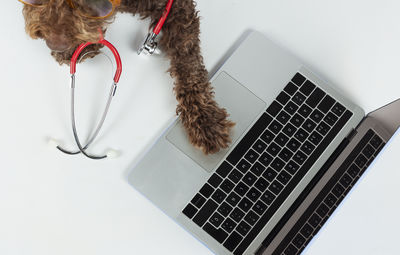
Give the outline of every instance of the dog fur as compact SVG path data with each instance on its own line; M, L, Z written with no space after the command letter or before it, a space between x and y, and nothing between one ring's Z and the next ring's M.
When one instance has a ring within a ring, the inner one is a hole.
M162 29L162 35L159 42L159 46L170 60L169 72L175 80L174 92L178 103L176 110L188 135L191 144L201 149L205 154L214 153L228 146L231 141L230 132L235 123L228 120L228 115L225 109L220 108L214 99L214 92L208 80L208 74L205 68L200 50L200 23L198 13L195 8L197 4L192 0L175 0L170 13ZM94 19L80 15L76 8L72 8L67 0L50 0L47 5L39 7L24 5L23 12L26 24L26 31L30 37L44 39L50 49L63 47L62 51L52 50L51 54L59 64L68 64L76 47L85 42L96 42L99 38L99 27L105 32L108 26L113 20L116 12L126 12L134 15L138 14L143 20L148 18L152 21L150 27L154 27L164 11L167 0L122 0L121 4L111 16L104 19ZM100 45L90 45L85 52L96 50L94 54L89 54L88 58L95 56L100 48ZM75 0L77 7L82 0Z

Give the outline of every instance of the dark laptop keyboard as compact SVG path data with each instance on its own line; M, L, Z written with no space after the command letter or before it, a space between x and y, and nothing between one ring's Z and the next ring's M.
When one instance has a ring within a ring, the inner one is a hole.
M276 99L261 116L209 179L182 212L227 249L235 254L242 254L293 190L315 162L351 117L352 113L298 72Z
M293 227L285 238L273 253L273 255L283 254L288 255L293 255L300 254L306 246L317 233L330 216L361 176L382 149L385 144L381 138L373 131L369 130L343 163L327 184L321 191L299 220Z

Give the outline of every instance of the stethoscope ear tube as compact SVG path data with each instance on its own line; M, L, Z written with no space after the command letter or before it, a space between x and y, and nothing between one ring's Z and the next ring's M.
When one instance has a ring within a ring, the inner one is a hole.
M119 54L115 47L109 42L108 41L104 39L100 39L99 41L94 44L100 44L104 45L110 49L114 56L116 61L117 68L114 77L114 83L118 83L119 80L122 72L122 62ZM79 56L82 51L88 46L95 43L89 42L82 44L76 49L71 59L70 66L70 74L72 75L76 73L76 64Z
M56 148L62 152L67 153L65 154L73 155L81 153L87 157L93 159L102 159L117 154L113 151L111 151L105 155L101 156L97 156L93 155L87 153L86 150L89 146L94 140L98 134L104 122L117 87L117 84L120 78L122 70L122 64L120 56L118 52L114 46L103 38L96 42L107 46L111 50L114 56L116 61L117 67L114 77L114 79L105 108L103 112L102 117L97 126L94 133L89 140L85 146L82 146L77 133L75 115L75 82L76 64L79 56L83 49L93 43L89 42L81 45L77 48L73 55L71 59L70 65L71 81L71 120L73 133L76 145L78 146L79 150L73 152L65 149L58 145Z

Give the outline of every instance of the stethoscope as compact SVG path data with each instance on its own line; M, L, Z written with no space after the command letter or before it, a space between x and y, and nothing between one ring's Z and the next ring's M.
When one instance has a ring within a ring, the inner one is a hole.
M116 48L111 43L104 39L101 33L100 40L94 43L92 42L88 42L80 45L75 51L70 62L71 86L71 109L70 109L72 129L75 142L79 150L73 151L68 150L62 147L55 140L51 139L49 144L55 145L57 149L66 154L73 155L82 153L85 156L91 159L103 159L109 157L114 157L118 155L117 151L111 150L104 155L93 155L86 152L86 151L93 142L99 133L102 126L105 120L112 100L115 95L117 87L122 71L122 62L119 54ZM107 47L113 53L117 67L114 76L113 81L106 104L106 105L101 118L96 127L94 132L86 144L83 147L77 132L75 116L75 84L76 64L79 56L85 48L93 44L101 44ZM163 25L169 13L172 6L173 0L169 0L164 11L162 16L155 27L152 32L148 34L142 45L137 52L140 56L141 51L151 56L156 51L157 45L156 38L160 32Z

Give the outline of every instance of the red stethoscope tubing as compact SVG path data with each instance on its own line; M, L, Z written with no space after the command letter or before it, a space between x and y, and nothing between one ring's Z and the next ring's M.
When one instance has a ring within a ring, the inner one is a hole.
M172 6L173 2L173 0L169 0L163 13L162 17L161 17L153 31L154 34L158 35L161 30L162 27L164 23L167 18Z
M111 43L104 39L100 39L97 43L88 42L80 45L76 50L73 55L71 59L70 66L70 74L75 74L76 70L76 63L79 56L83 49L92 44L102 44L109 48L113 54L115 58L117 67L116 72L114 76L114 83L118 83L119 80L122 72L122 64L120 56L117 50Z

